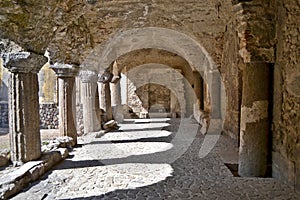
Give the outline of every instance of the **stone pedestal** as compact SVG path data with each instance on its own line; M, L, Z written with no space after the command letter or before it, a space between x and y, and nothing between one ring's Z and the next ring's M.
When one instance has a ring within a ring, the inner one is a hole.
M269 124L269 113L268 109L270 86L270 70L267 63L251 63L246 65L245 69L243 71L243 90L241 112L240 137L239 160L239 168L238 172L240 176L248 176L253 177L264 176L267 168L267 164Z
M51 68L55 71L58 78L59 102L59 125L60 135L63 136L68 136L74 139L75 144L77 144L76 118L76 111L75 92L76 94L75 87L75 77L78 73L78 68L70 65L61 64L55 63Z
M111 103L113 115L113 118L118 122L122 122L124 118L123 113L123 109L121 103L121 93L120 80L114 83L110 83L111 97Z
M99 107L96 107L96 101L99 102L99 98L97 94L97 75L95 72L89 71L81 71L80 73L81 85L81 95L83 107L83 117L84 129L84 133L94 132L100 130L101 126L101 123L97 115L98 113ZM99 103L97 103L97 106L99 106Z
M9 81L9 128L10 136L11 156L11 160L16 164L38 159L41 155L40 121L39 111L38 90L38 81L37 74L40 69L47 61L45 57L24 52L26 55L14 57L14 59L5 63L5 67L8 68L11 73Z
M109 83L104 83L98 82L98 88L100 97L99 100L99 104L102 114L102 122L106 122L113 119L112 111L111 102L110 88Z

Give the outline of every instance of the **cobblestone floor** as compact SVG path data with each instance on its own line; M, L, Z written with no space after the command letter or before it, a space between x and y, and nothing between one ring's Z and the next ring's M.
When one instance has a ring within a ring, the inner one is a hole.
M150 123L131 123L123 124L119 131L108 133L100 138L94 138L95 134L91 134L81 139L82 147L75 148L70 157L48 173L39 181L34 183L18 195L13 198L22 200L27 199L154 199L224 199L228 200L237 199L300 199L293 189L271 178L246 178L234 177L224 164L224 158L232 162L236 162L236 149L234 144L224 136L220 138L218 143L213 150L204 158L200 159L198 153L204 137L201 133L197 133L197 125L188 119L181 121L161 121L157 120Z

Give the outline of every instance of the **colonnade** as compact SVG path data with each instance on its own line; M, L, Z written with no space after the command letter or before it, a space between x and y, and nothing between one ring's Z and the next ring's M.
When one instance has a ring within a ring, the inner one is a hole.
M16 165L38 159L41 155L41 147L40 124L38 92L39 90L37 74L43 65L47 63L47 58L43 56L32 53L24 52L19 52L18 55L11 54L9 61L4 62L4 66L10 71L9 88L9 127L11 151L11 160ZM81 95L83 107L83 114L84 132L87 133L97 131L101 129L101 124L112 119L117 115L116 119L119 123L123 120L121 107L121 93L119 79L113 83L104 83L98 82L98 74L92 71L87 71L79 70L78 66L56 63L50 66L55 72L58 80L59 104L59 128L60 136L67 136L73 138L75 146L77 143L76 117L76 96L75 98L76 89L75 78L79 75L81 82ZM112 110L111 98L114 108ZM111 88L113 92L110 92Z
M79 75L81 82L81 93L83 108L84 133L94 132L101 129L101 124L113 119L119 122L123 121L123 116L121 100L120 75L114 70L105 77L99 77L95 71L79 70L78 66L56 63L50 67L55 71L58 80L59 100L59 130L61 136L70 136L77 145L76 116L75 77ZM15 55L10 56L10 60L5 62L5 67L10 71L9 88L9 126L11 150L11 160L16 164L38 159L41 155L41 146L38 92L38 83L37 74L41 68L47 61L45 57L32 53L24 52L20 52ZM269 91L269 81L266 81L266 77L269 73L269 67L264 64L254 63L256 64L248 64L244 70L244 80L241 110L241 124L239 170L240 175L245 176L263 176L266 170L267 162L267 150L268 140L269 118L268 114L269 96L265 91ZM200 74L194 73L194 89L197 99L195 110L204 110L204 84ZM215 111L216 106L220 106L220 98L212 99L212 106L211 117L219 117L220 113ZM210 86L216 91L219 90L220 83L212 81L214 85ZM254 78L261 83L259 87L254 84L249 84ZM256 65L262 65L257 69Z

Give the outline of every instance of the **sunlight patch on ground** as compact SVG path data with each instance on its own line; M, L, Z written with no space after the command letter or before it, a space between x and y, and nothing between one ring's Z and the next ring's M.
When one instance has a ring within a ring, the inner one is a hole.
M127 131L119 132L111 132L102 136L101 138L97 139L97 141L113 141L130 140L134 140L150 138L154 138L167 137L171 135L172 133L168 131L164 130L160 131L161 130L150 130L146 131L142 131L126 132Z
M89 144L84 146L82 150L83 150L80 156L75 158L74 159L74 160L78 159L79 160L87 160L85 159L92 160L99 160L99 161L108 159L125 158L131 156L151 154L162 152L169 150L173 147L173 145L169 143L163 142L131 142L127 143L118 143L112 144L114 143L102 144L99 145L95 144Z
M169 126L171 125L168 123L160 123L154 122L152 123L146 123L130 124L122 124L120 129L119 130L127 131L131 130L135 130L152 129L157 129Z
M117 190L133 189L154 184L164 180L172 175L173 169L169 164L152 164L130 163L124 163L126 164L121 164L97 167L91 167L68 170L70 169L55 171L53 172L66 175L66 180L70 179L70 181L66 181L63 188L60 189L59 193L62 194L61 199L83 198L86 197L96 196ZM57 176L59 175L52 174L50 176ZM88 177L88 182L87 179L82 177Z

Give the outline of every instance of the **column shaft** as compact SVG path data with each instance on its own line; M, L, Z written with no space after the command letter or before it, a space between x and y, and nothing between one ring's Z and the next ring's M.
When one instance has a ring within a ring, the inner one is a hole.
M114 119L118 122L122 122L124 117L123 116L123 109L121 103L121 92L120 79L118 82L114 83L110 83L111 97L111 103L113 115Z
M200 72L193 72L194 80L194 91L197 98L197 102L196 102L199 108L199 109L203 110L204 108L204 103L203 86L203 80L200 74L198 73Z
M96 97L97 87L97 83L96 81L94 82L82 82L81 85L83 109L84 133L85 132L86 133L98 131L100 128L100 124L99 120L97 116L98 109L96 106L96 100L99 101Z
M270 69L267 63L251 63L246 65L245 69L243 71L243 92L242 96L241 119L240 141L239 156L239 176L264 176L267 168L267 163L269 123L269 115L268 110L270 87Z
M106 122L113 119L111 103L111 99L110 88L108 83L104 83L98 82L98 88L100 96L99 101L101 111L102 109L102 113L103 119L102 117L103 122Z
M58 78L59 92L59 125L60 135L63 136L68 136L72 138L74 138L73 139L76 145L77 144L77 140L76 121L76 116L75 95L75 77L63 77L59 76Z
M176 118L177 116L176 110L177 106L177 98L173 92L171 90L170 95L170 108L171 116L172 118Z
M14 162L26 162L32 160L38 159L41 154L40 122L39 110L38 93L38 81L36 73L17 73L12 72L9 82L9 130L10 134L11 154L11 160Z

